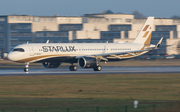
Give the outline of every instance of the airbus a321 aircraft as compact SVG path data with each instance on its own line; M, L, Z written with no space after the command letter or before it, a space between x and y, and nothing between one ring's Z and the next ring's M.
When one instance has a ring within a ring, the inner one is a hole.
M141 30L134 41L131 43L124 43L120 42L114 43L47 43L31 43L23 44L19 45L12 49L12 50L8 55L8 59L12 61L17 62L25 63L25 67L23 71L28 72L29 63L37 62L38 63L42 63L42 66L46 68L57 68L59 67L61 63L71 63L72 65L69 67L70 71L76 71L78 66L72 64L78 63L79 66L83 68L93 68L95 72L96 71L101 71L102 68L99 64L100 61L118 61L122 60L127 59L141 55L153 50L157 49L161 43L163 38L160 39L160 40L156 46L151 44L150 45L151 40L151 36L153 27L154 17L148 17L147 21L146 21Z

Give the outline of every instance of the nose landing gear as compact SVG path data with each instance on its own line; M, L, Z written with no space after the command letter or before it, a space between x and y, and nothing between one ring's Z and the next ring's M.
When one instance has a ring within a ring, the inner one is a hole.
M29 63L25 63L25 65L24 72L28 72Z

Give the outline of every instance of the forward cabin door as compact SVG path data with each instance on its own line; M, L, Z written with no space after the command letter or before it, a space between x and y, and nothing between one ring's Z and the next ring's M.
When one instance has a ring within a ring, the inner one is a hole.
M34 56L34 52L33 47L34 46L28 45L29 49L29 52L30 56Z

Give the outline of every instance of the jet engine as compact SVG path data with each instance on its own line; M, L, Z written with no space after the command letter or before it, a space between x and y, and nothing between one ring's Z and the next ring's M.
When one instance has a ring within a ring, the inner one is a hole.
M85 68L92 68L96 67L97 64L95 63L97 63L95 58L89 57L81 57L83 58L79 58L78 63L80 67Z
M43 62L42 65L44 68L58 68L59 67L61 63L59 62Z

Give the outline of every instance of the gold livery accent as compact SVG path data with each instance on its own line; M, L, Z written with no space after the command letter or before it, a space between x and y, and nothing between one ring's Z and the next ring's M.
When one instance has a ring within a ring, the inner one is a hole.
M47 58L61 56L66 56L68 55L66 54L62 54L60 55L52 55L40 56L36 56L24 59L16 61L17 62L29 62L39 60L37 59ZM72 56L72 54L70 54L67 56Z
M147 32L143 35L143 39L144 38L148 35L149 31L145 31Z
M146 31L150 25L146 25L143 30L144 31Z
M135 55L130 54L124 55L120 55L118 56L122 59L125 59L134 57L138 56L147 52L148 51L143 51L145 52L138 52L134 53ZM106 57L109 58L117 58L113 56L108 56L110 57Z
M144 44L146 44L144 45L150 44L151 40L151 38L152 32L147 39Z

